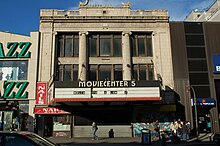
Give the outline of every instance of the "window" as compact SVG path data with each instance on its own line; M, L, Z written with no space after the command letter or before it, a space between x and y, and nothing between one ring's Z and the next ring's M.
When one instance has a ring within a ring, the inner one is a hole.
M17 61L19 60L14 61L10 61L6 60L8 61L0 61L0 80L27 80L28 70L28 61Z
M132 51L132 56L135 57L144 57L153 56L152 45L152 39L151 34L134 34L131 38L130 44Z
M187 35L185 36L186 38L186 45L189 46L204 46L205 44L204 40L204 36L202 35Z
M71 81L75 80L74 81L78 80L78 65L60 65L58 71L59 81Z
M79 38L78 34L62 34L58 36L58 57L78 57L79 55Z
M119 81L123 80L122 73L122 65L114 65L114 75L113 73L114 79L115 81Z
M185 33L203 33L203 24L202 23L188 22L184 22Z
M99 80L103 80L101 81L106 80L111 80L111 74L112 66L110 65L100 65L99 68Z
M133 78L136 80L154 80L153 64L146 64L148 65L142 64L136 64L138 65L133 65Z
M122 50L121 41L122 43L121 35L109 34L111 35L105 34L96 34L94 35L90 35L89 38L89 49L90 55L88 56L93 57L99 56L104 57L108 56L121 57L122 55Z
M71 120L72 116L70 115L57 115L59 116L54 116L53 119L54 123L53 126L53 130L56 131L69 131L71 128Z
M90 81L103 80L122 80L122 65L90 65L89 75L89 79Z
M187 57L190 58L206 58L206 56L205 47L199 47L195 46L197 47L187 47Z

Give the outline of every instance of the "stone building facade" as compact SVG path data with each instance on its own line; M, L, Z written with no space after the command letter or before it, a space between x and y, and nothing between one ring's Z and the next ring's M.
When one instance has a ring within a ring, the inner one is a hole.
M61 109L70 113L75 117L68 122L72 123L68 128L71 136L89 136L85 126L91 125L91 121L96 121L102 128L99 129L100 135L105 135L109 130L107 125L112 125L115 129L118 136L131 136L133 131L130 130L131 123L140 122L152 122L158 118L164 119L164 115L173 115L172 120L175 116L176 106L175 108L174 94L169 96L171 100L165 104L163 96L165 91L171 91L174 86L169 26L168 13L166 10L130 10L130 3L125 3L120 7L94 5L86 6L80 5L79 10L52 10L48 9L40 11L40 41L38 82L48 82L48 105ZM40 106L36 105L36 108L45 108L48 106ZM79 87L82 84L87 87ZM151 110L154 110L152 115ZM57 135L61 134L58 131ZM125 127L120 129L119 127Z

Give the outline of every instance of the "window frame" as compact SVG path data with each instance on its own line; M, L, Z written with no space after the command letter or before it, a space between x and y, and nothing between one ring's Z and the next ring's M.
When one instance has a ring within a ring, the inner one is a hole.
M79 57L79 35L75 33L70 34L68 33L66 34L60 34L58 35L57 46L58 50L57 48L58 51L57 52L58 57ZM72 52L68 53L69 54L71 55L67 55L65 51L66 51L66 47L67 43L65 42L69 39L71 39L71 47L70 51ZM77 44L77 48L75 48L76 46Z
M89 57L122 57L122 36L116 33L114 34L92 34L88 37L89 41L87 42L89 42L88 47L90 51L89 52ZM110 47L110 48L109 52L105 54L104 52L102 56L101 40L104 39L109 39L110 45L109 43ZM91 39L96 39L96 43L95 50L91 48ZM120 47L120 48L116 50L115 50L116 48L115 43L117 38L118 39L120 40L120 45L118 46L117 47L121 46ZM119 54L114 53L117 52L118 52L119 49ZM95 52L96 52L96 54L92 54ZM90 52L92 51L93 53Z
M155 76L154 78L154 65L152 64L133 64L132 69L132 78L136 80L154 80ZM141 69L142 71L144 66L146 70L145 74L146 72L145 78L147 79L142 79L141 75L140 77L141 73L140 75ZM152 72L153 77L151 78L150 76Z
M79 77L78 76L79 68L78 64L62 64L58 66L58 80L61 81L66 81L69 79L65 79L65 71L69 71L71 72L70 77L70 79L68 80L73 81L77 81ZM74 77L74 74L76 70L77 72L77 78ZM65 68L67 65L71 67L69 68Z
M101 68L105 66L107 67L107 66L111 67L108 69L112 72L110 73L111 75L111 79L105 79L108 80L116 80L116 79L115 77L115 73L116 69L120 69L118 70L121 71L121 78L122 76L121 80L123 80L123 78L122 65L120 64L98 64L100 65L94 64L90 64L89 71L89 79L90 81L94 81L98 80L101 81L100 76L101 76L100 73ZM91 75L90 77L91 68L94 72L95 70L95 75L96 75L95 79L91 79ZM120 80L118 79L117 79L118 82Z
M152 34L150 33L142 33L144 34L140 33L141 34L134 33L136 34L131 35L130 40L130 46L132 54L132 57L152 57L153 55L153 49ZM143 45L144 43L143 49L144 47L143 52L145 53L141 54L140 55L141 49L140 51L141 47L139 41L140 40L143 39L144 39Z

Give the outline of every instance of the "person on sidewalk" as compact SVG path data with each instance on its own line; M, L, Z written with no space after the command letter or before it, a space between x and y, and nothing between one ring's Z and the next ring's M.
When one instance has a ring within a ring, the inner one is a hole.
M98 129L98 127L96 123L94 122L93 121L92 125L93 139L91 140L98 140L98 135L97 137L96 133Z
M157 119L154 123L154 129L158 135L159 139L160 140L161 140L160 133L160 126L158 121Z
M186 124L187 132L186 137L187 141L189 139L189 135L191 131L191 125L189 121L187 121Z

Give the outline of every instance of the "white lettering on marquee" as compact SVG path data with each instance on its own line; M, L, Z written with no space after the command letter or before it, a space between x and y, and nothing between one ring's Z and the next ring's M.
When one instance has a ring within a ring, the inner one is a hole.
M79 83L79 87L90 87L88 88L93 87L129 87L129 81L86 81L88 82L84 81L80 81ZM132 87L136 86L136 82L135 81L131 81L130 84L131 88Z

